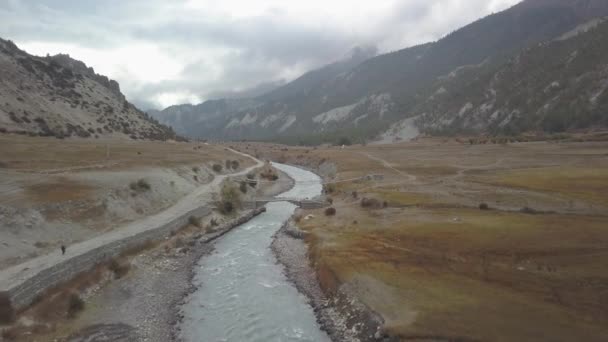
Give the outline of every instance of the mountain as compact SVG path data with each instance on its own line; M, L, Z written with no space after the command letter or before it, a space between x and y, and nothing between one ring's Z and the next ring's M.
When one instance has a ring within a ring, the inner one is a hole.
M118 83L94 72L82 62L73 59L66 55L61 55L42 57L32 56L21 50L13 42L0 39L0 132L45 136L54 136L58 138L77 137L85 138L96 137L109 137L158 140L179 139L171 128L160 124L128 102L122 94Z
M414 124L426 133L445 134L463 132L501 134L517 134L529 131L559 132L608 126L608 21L594 21L592 26L582 25L583 30L576 30L555 41L540 44L522 51L502 65L482 65L466 68L438 81L427 90L424 101L420 102L409 112L416 117Z
M342 136L363 140L387 132L383 137L416 135L419 131L440 132L443 126L436 123L437 118L453 115L452 108L445 115L420 112L430 98L429 90L446 78L466 82L466 79L451 77L469 69L496 70L520 53L540 44L560 39L595 19L608 15L608 0L526 0L500 13L493 14L468 25L435 42L417 46L363 60L342 61L308 73L296 80L265 95L252 99L248 105L230 108L225 106L226 111L217 112L210 118L204 113L191 112L189 116L199 121L193 124L181 122L190 129L187 134L218 139L269 139L295 143L315 143L335 140ZM491 129L490 125L482 125L473 130ZM463 88L466 83L453 83L452 87ZM465 125L459 128L464 131L473 128ZM440 91L441 87L435 87L434 91ZM164 111L155 115L164 116Z

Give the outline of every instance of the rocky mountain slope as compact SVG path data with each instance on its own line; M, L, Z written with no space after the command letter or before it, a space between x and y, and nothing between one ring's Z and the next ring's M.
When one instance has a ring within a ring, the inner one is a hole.
M608 22L603 21L587 31L579 30L556 41L549 42L524 50L503 64L497 65L486 64L464 68L438 81L426 91L425 99L417 104L409 113L415 117L413 123L424 132L446 134L463 132L499 134L517 134L529 131L562 132L567 130L602 128L608 127Z
M352 140L367 139L383 132L386 139L398 137L407 138L417 135L419 131L440 132L445 124L437 125L433 119L441 114L428 114L425 119L417 119L430 96L427 92L439 82L472 68L498 68L505 65L513 56L534 46L561 38L579 27L608 14L608 2L601 0L527 0L507 10L484 18L451 33L439 41L371 58L359 63L341 62L310 73L270 93L248 101L239 102L238 106L215 107L211 114L200 110L200 106L189 107L189 121L182 115L181 127L168 118L165 122L177 128L188 127L187 131L179 131L189 135L219 139L270 139L293 143L315 143L335 140L342 136L349 136ZM490 125L472 126L466 123L454 129L463 131L491 129ZM170 110L154 113L158 117L169 118ZM527 124L519 129L533 129L537 126ZM463 88L466 84L458 82L453 86ZM460 114L449 109L447 116ZM523 75L534 70L524 70ZM440 87L433 90L442 92Z
M0 39L0 132L45 136L54 136L59 138L74 137L113 137L158 140L177 139L172 129L160 124L128 102L120 91L118 83L94 72L82 62L73 59L66 55L40 57L32 56L21 50L13 42Z

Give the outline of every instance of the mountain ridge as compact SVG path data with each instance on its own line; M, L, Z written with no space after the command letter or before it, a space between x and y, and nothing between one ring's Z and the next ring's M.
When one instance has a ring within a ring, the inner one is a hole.
M83 62L73 59L68 55L61 54L54 56L40 57L31 55L19 49L12 41L0 39L0 73L2 77L0 84L0 132L37 136L53 136L59 138L77 137L82 138L98 138L102 137L155 140L182 139L169 127L162 125L127 101L117 82L97 73Z
M363 141L389 131L393 125L421 114L414 110L426 100L422 95L440 79L460 70L480 65L501 66L521 51L555 39L593 18L608 15L608 2L596 0L553 1L541 0L526 0L502 12L493 14L460 28L437 41L408 48L370 58L340 72L325 72L327 67L312 71L267 95L252 99L250 106L215 114L211 119L200 119L184 134L214 139L242 139L275 140L291 143L309 142L314 143L335 141L341 136L349 136L356 140ZM308 82L311 75L323 75L312 80ZM161 111L154 115L160 117L165 113ZM426 126L421 128L429 132ZM194 111L192 117L198 116Z

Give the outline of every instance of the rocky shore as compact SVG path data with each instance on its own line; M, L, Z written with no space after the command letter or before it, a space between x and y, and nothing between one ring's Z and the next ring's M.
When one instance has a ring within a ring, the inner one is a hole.
M98 289L87 300L87 308L73 324L81 328L66 339L56 339L57 341L76 342L114 341L121 342L133 341L160 342L175 341L179 340L178 326L181 319L180 308L188 294L197 289L191 284L195 269L202 258L213 251L213 241L262 212L266 209L262 208L245 212L238 217L216 228L214 232L200 236L196 235L182 241L183 246L169 251L157 248L142 253L131 260L131 270L127 276ZM293 188L294 182L287 174L279 172L281 182L265 185L259 189L263 196L274 196Z
M303 240L305 233L298 228L291 219L276 233L271 247L278 260L285 268L285 272L288 278L296 287L302 293L308 298L310 304L313 308L319 324L328 334L333 341L346 341L350 342L363 341L374 341L383 340L383 336L380 332L382 320L364 305L348 294L346 289L341 289L339 293L330 297L326 296L320 286L315 271L309 262L307 245Z

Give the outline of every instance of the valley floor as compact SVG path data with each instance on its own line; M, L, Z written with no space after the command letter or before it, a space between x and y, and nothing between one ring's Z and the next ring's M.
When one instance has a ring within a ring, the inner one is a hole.
M297 218L300 229L305 231L311 262L326 294L346 293L357 298L384 320L383 331L400 340L567 341L577 340L602 341L608 334L608 174L608 142L574 143L543 142L531 143L466 145L450 139L424 139L416 142L395 145L310 148L251 143L233 144L239 150L273 160L307 166L323 175L326 181L337 182L325 186L337 212L335 216L326 216L323 210L304 211ZM367 180L343 181L368 175Z
M253 165L253 161L247 157L227 151L222 147L197 143L167 143L146 141L74 139L66 140L8 135L0 135L0 249L0 269L8 267L56 250L62 245L68 246L86 240L167 209L192 192L210 182L219 174L228 174L237 170L226 170L226 160L237 160L239 170ZM222 170L218 172L213 170L214 165L220 165Z

